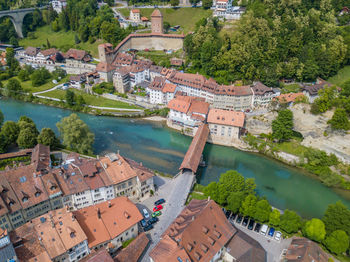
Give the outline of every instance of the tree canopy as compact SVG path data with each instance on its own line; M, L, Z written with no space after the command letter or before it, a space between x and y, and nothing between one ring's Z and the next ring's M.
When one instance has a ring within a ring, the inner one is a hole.
M325 237L326 233L325 226L322 220L315 218L312 219L308 221L307 221L304 227L304 233L308 238L317 242L321 242Z
M280 110L277 117L272 123L272 132L273 137L279 141L285 141L291 139L293 135L293 113L292 111L288 109L283 109L285 110Z
M59 131L62 140L62 144L71 150L84 154L92 154L93 150L92 146L94 141L94 134L90 130L86 123L83 122L78 116L78 115L73 113L69 116L64 118L59 122L56 125Z
M338 255L345 252L348 249L349 245L349 238L347 234L342 230L335 230L337 231L333 231L325 240L325 245L329 251L330 251L333 253Z

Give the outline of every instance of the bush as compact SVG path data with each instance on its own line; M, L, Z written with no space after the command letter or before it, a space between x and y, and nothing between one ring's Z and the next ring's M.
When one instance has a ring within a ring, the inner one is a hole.
M338 255L343 253L348 249L349 245L349 238L347 234L343 231L341 230L337 230L333 232L326 238L326 239L324 243L328 250L332 252L333 253Z

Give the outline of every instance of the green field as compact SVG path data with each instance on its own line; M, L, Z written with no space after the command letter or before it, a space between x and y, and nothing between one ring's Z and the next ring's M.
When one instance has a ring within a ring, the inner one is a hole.
M183 51L181 50L179 50L171 54L167 54L163 51L153 50L151 50L147 52L145 51L141 51L137 52L137 56L140 57L142 57L148 59L152 61L157 65L170 66L170 59L174 57L181 58L183 53Z
M160 10L164 17L164 21L168 22L171 26L180 25L181 27L179 31L180 32L186 33L194 31L196 23L202 18L206 18L212 15L212 10L205 10L201 8L180 8L176 9L172 8L161 8ZM144 8L140 9L141 15L146 17L150 19L151 13L155 10L151 8ZM117 9L126 17L129 17L130 9L126 8Z
M103 42L101 39L92 44L88 42L83 43L75 44L75 33L71 31L66 32L62 31L56 32L52 31L49 25L38 28L34 33L36 39L31 39L27 37L23 39L20 39L19 44L25 48L29 46L38 47L42 47L47 44L47 39L51 46L59 49L64 52L70 48L82 49L90 52L93 57L98 57L98 53L97 46Z
M64 78L59 82L55 84L53 82L52 84L52 79L50 79L44 84L38 87L33 87L32 84L31 80L21 82L21 80L16 77L13 77L13 79L17 79L21 84L22 87L25 92L32 93L43 91L50 89L59 84L63 83L67 81L69 76L68 76ZM6 85L9 80L5 80L7 81L3 81L4 86Z
M104 107L119 108L134 109L138 109L138 107L122 102L108 99L105 98L92 95L86 93L75 89L69 89L71 90L77 94L78 94L82 95L86 103L86 104L96 106ZM57 98L61 100L65 100L65 97L66 91L57 89L46 93L41 94L44 96L55 98Z
M345 81L350 80L350 66L345 66L345 67L338 71L337 75L334 76L328 79L328 81L334 84L339 86L340 85L345 82Z

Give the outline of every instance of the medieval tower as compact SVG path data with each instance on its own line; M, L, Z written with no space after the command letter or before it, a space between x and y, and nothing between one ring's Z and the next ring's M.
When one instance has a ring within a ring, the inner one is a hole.
M155 9L151 15L151 25L152 33L158 33L162 34L163 32L163 17L159 9Z

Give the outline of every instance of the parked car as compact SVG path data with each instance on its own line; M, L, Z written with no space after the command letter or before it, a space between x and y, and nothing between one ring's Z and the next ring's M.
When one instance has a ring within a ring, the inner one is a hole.
M236 214L233 214L233 212L230 218L233 222L234 221L236 217Z
M140 222L141 226L143 227L147 226L147 223L145 219L142 219Z
M166 202L165 199L162 198L160 199L156 201L155 201L154 205L157 206L162 204Z
M246 227L248 223L249 219L249 217L244 217L242 224L245 228Z
M282 233L279 231L277 231L275 235L275 240L280 241L281 237L282 237Z
M161 205L157 205L157 206L153 208L153 212L155 212L163 209L163 206Z
M236 221L239 225L242 221L242 218L244 218L240 215L238 215Z
M146 220L147 219L150 217L148 211L145 209L143 209L143 214Z
M261 226L261 224L260 223L256 223L254 230L255 232L259 233Z
M157 217L152 217L148 222L148 224L153 224L159 221L159 218Z
M152 217L156 217L161 215L162 214L161 211L157 211L153 213L152 212Z
M146 232L152 229L153 229L153 225L152 224L148 224L145 228L144 226L144 231Z
M255 222L252 218L249 222L248 227L249 230L253 230L253 229Z
M265 225L262 225L260 233L263 235L266 235L267 234L268 226L264 224Z
M268 233L269 236L273 237L274 235L275 229L274 228L270 228L270 229Z

